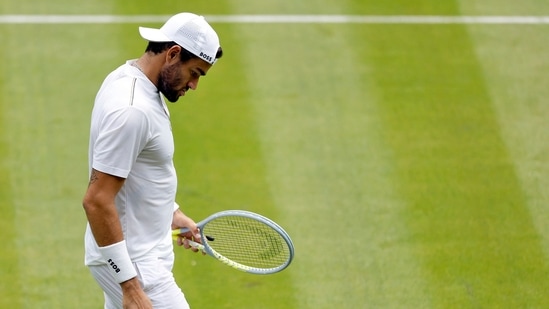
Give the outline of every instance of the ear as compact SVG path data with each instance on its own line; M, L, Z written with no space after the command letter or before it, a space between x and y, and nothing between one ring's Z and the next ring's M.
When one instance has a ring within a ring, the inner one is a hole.
M170 47L166 53L166 62L172 64L172 63L176 63L179 61L180 57L181 48L179 45L175 45L171 47Z

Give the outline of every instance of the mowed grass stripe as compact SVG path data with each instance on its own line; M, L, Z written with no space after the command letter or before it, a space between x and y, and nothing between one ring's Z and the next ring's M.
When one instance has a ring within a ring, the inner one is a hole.
M115 56L116 50L106 48L90 54L90 46L102 46L115 43L104 33L109 33L109 26L93 26L67 28L54 25L44 26L15 26L5 42L9 55L6 69L10 74L5 84L7 91L9 108L5 110L5 125L11 129L8 136L11 190L17 225L16 241L19 265L19 286L14 288L23 308L64 308L68 307L93 308L102 303L102 295L83 263L83 231L85 224L85 216L81 207L81 201L87 182L87 139L89 124L89 115L96 90L104 75L97 64L105 59L120 58ZM24 48L19 48L21 40L35 42ZM86 44L78 44L82 32L86 32ZM86 61L82 60L82 54L88 54ZM63 40L55 40L61 36Z
M495 28L473 27L468 28L475 43L475 50L481 62L484 74L496 113L508 151L512 156L521 186L526 195L530 211L537 230L542 238L545 255L549 256L549 212L546 206L549 204L549 188L548 168L549 158L547 154L549 147L549 129L546 122L549 117L549 106L545 100L549 95L549 91L546 86L546 72L545 68L549 66L549 61L546 56L546 52L549 48L549 29L545 28L541 30L536 27L523 27L519 29L509 26ZM505 43L510 41L517 42L511 46ZM514 58L518 61L507 61Z
M413 27L386 26L368 28L365 32L375 53L369 55L369 60L375 64L374 73L382 93L383 103L379 105L384 123L384 137L392 149L395 167L400 175L399 190L408 202L408 224L411 231L409 242L422 260L431 278L430 290L437 308L518 307L545 307L549 301L546 295L548 284L546 276L547 267L540 243L510 157L501 138L500 130L482 74L467 32L461 26Z
M5 63L5 71L11 73L4 86L8 94L6 98L10 108L5 111L6 126L10 128L9 134L3 135L8 138L8 156L11 193L17 227L13 240L17 244L14 252L17 256L18 285L11 285L9 291L19 291L7 297L15 303L19 302L21 307L28 308L37 305L51 304L51 299L43 300L51 297L52 287L47 287L45 277L53 275L50 271L54 272L60 269L55 266L56 261L49 258L54 252L50 250L44 250L44 247L51 248L56 232L51 230L54 225L50 223L54 218L50 210L46 206L52 182L44 179L47 173L42 173L47 167L44 156L47 137L42 130L45 126L44 122L46 115L44 101L47 91L38 79L29 79L26 74L14 74L14 72L32 72L36 74L35 68L40 60L38 56L38 49L28 48L20 50L18 54L12 53L18 41L17 37L24 40L26 35L32 33L27 29L11 27L9 33L6 37L6 48L9 52L9 61ZM38 98L34 98L28 89L34 89L44 94ZM33 231L40 227L49 229L47 233L43 230L35 234L28 231ZM40 31L40 37L44 37L44 32ZM15 100L19 104L12 104Z
M0 276L2 279L0 282L0 308L19 308L21 299L19 274L19 254L16 243L17 225L15 218L15 213L14 204L12 200L11 186L10 181L12 172L9 168L10 163L8 155L7 143L0 141L0 150L3 154L0 158L0 171L2 178L0 181L0 210L2 214L0 221L0 240L2 244L2 250L0 256ZM2 115L0 113L0 119L3 119ZM1 86L0 89L5 89Z
M17 224L15 217L15 210L12 198L11 185L11 174L13 168L9 153L10 127L7 122L7 111L13 103L8 94L9 87L8 83L10 72L4 65L0 70L0 133L0 176L0 211L2 214L0 217L0 241L2 244L2 250L0 256L0 292L0 308L20 308L20 291L19 270L18 259L19 257L16 244ZM11 28L5 27L0 27L0 33L1 37L6 38L12 33ZM0 57L8 60L7 49L0 49Z
M263 25L253 28L238 26L239 31L247 45L242 55L247 62L247 77L250 82L257 124L268 169L268 175L273 197L294 240L297 250L295 263L289 269L294 279L299 308L406 308L428 306L429 298L424 289L421 273L408 245L402 242L408 237L401 217L403 204L392 185L390 157L380 140L380 127L374 94L370 92L369 63L360 61L354 49L355 28L351 26Z

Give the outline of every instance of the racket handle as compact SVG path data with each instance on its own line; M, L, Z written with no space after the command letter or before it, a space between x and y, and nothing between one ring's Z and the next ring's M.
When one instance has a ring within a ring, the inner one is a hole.
M185 228L181 228L178 230L173 230L172 233L172 238L175 240L177 240L179 236L178 235L189 231L189 229ZM193 247L201 250L205 248L204 247L202 244L196 242L189 239L185 239L188 241L189 245ZM207 237L208 239L211 237Z
M179 230L179 234L181 234L191 231L187 228L180 228Z
M204 245L201 244L193 241L191 240L187 240L190 246L191 246L200 250L203 250L204 249Z
M174 239L177 239L177 235L185 233L191 231L187 228L181 228L178 230L173 230L172 233ZM215 239L215 238L208 235L204 235L207 240L210 241L214 241Z
M172 230L172 237L175 241L178 238L179 234L185 233L189 231L187 228L182 228L178 229Z

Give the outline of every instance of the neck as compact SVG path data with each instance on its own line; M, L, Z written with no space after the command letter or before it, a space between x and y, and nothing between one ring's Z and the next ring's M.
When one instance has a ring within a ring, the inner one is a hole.
M158 77L159 77L162 65L162 57L158 57L158 55L153 55L146 53L136 60L135 65L138 69L142 71L145 76L156 86L158 87Z

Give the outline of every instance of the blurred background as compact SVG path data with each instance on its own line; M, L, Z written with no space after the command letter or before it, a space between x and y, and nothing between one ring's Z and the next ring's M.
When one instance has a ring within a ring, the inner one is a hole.
M226 209L244 209L261 213L280 223L292 235L297 255L289 269L275 275L259 276L240 273L212 259L177 248L174 273L192 308L549 308L549 207L549 125L547 74L549 70L549 4L538 0L372 1L346 0L316 0L132 1L2 0L0 8L0 308L103 308L103 294L83 264L83 236L86 220L80 203L88 183L87 154L89 120L95 94L106 75L127 60L141 56L147 43L137 33L137 26L160 27L169 16L185 10L206 16L220 36L224 56L201 81L197 90L169 106L176 147L175 162L179 177L178 200L184 211L198 221L214 212ZM502 16L496 24L462 16ZM533 16L528 23L517 23L517 16ZM338 16L342 22L334 23L324 15ZM257 22L246 21L241 15L255 16Z

